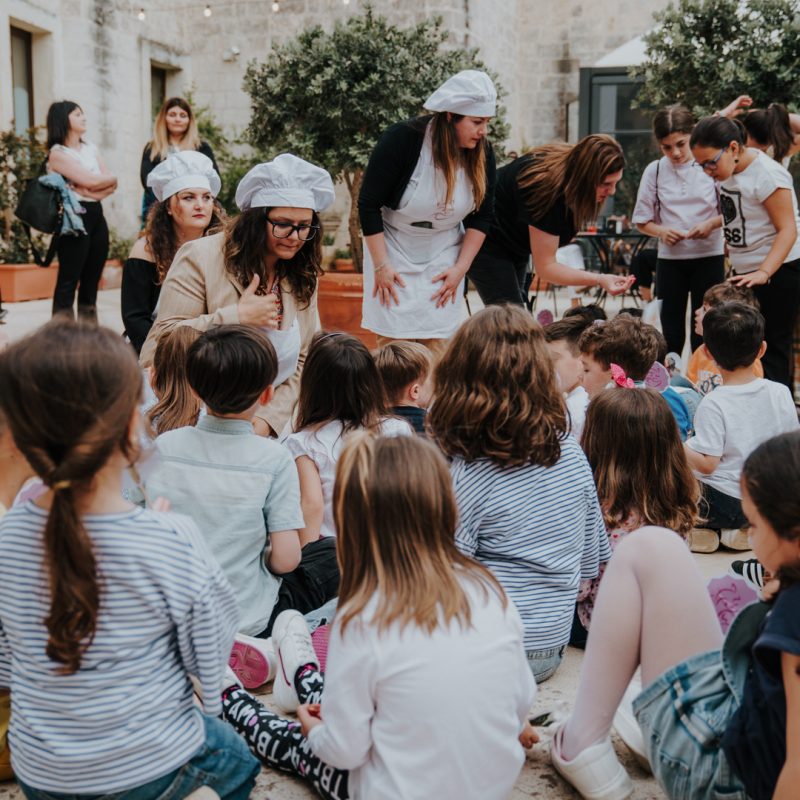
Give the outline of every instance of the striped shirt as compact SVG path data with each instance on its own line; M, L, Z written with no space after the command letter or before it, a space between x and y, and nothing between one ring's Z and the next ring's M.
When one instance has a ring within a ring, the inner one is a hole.
M132 788L173 772L189 761L205 741L204 722L194 703L188 673L198 677L207 714L220 713L219 691L238 620L236 600L218 565L213 561L195 526L188 518L140 509L114 514L86 515L83 520L92 542L100 576L101 598L95 636L75 674L61 676L45 651L48 635L43 621L48 614L50 593L44 565L43 534L48 513L31 502L11 509L0 523L0 685L11 688L12 718L9 736L13 768L23 782L40 790L87 794L116 792Z
M456 457L450 465L460 518L455 541L462 552L475 557L493 572L519 610L524 625L524 644L527 652L560 647L568 642L580 579L597 577L600 563L609 560L611 553L590 467L580 447L570 435L562 441L560 460L552 468L533 465L506 468L486 459L468 462Z

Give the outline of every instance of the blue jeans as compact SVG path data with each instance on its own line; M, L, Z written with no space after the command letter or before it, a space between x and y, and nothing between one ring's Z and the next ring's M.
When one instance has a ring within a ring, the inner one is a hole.
M36 789L18 782L27 800L180 800L200 788L205 786L214 790L222 800L246 800L250 795L261 767L257 758L252 755L244 739L239 736L231 726L217 718L203 715L207 739L187 764L172 773L134 788L101 794L65 794Z
M535 651L526 651L526 656L529 668L533 674L537 684L539 684L549 679L556 672L562 661L566 648L566 644L559 647Z

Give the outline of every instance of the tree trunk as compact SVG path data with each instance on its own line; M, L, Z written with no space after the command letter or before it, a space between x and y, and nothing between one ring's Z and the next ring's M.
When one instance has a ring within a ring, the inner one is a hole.
M363 248L358 211L358 198L363 178L363 169L357 169L351 172L344 171L344 179L350 194L351 204L348 223L348 227L350 238L350 249L355 270L359 273L363 273Z

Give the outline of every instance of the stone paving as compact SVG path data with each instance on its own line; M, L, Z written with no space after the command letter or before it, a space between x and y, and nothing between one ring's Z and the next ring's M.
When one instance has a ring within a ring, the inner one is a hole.
M547 739L543 737L542 741L528 753L524 767L509 800L575 798L579 796L555 772L549 764ZM568 710L575 698L583 655L582 651L568 647L567 656L556 675L540 687L532 714L537 715L551 709ZM256 788L251 796L256 800L309 800L317 796L300 780L265 768L259 777ZM5 325L0 325L0 338L5 334L12 341L35 329L50 318L50 301L34 301L26 303L3 305L9 311ZM634 800L664 800L665 796L652 777L643 771L628 752L624 745L615 737L614 742L617 753L631 775L635 787ZM122 328L119 312L119 290L110 290L99 293L98 310L100 323L121 332ZM695 556L702 572L707 577L723 574L737 554L726 552ZM24 796L14 784L0 784L0 800L17 800ZM566 299L559 291L558 309L562 311L569 305ZM471 293L471 306L473 311L480 307L480 300ZM612 315L619 302L609 297L608 310ZM552 307L552 299L548 296L539 308ZM270 707L271 696L268 691L260 697ZM431 720L431 727L436 726L437 720Z

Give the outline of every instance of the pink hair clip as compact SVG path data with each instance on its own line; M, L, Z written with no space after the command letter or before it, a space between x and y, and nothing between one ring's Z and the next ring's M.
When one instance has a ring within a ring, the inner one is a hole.
M610 367L612 380L617 385L623 388L635 388L635 384L632 379L628 378L624 370L619 365L611 363Z

